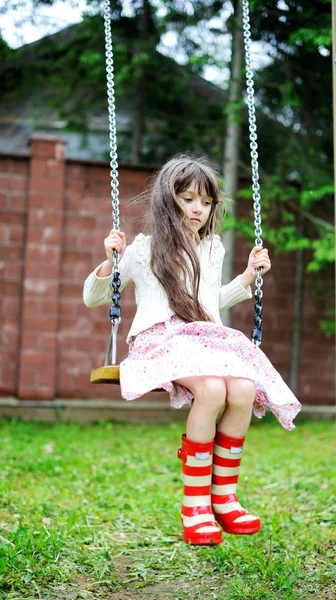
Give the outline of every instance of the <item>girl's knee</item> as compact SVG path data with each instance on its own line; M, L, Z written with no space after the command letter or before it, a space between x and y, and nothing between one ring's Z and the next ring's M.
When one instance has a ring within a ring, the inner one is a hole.
M223 377L203 377L199 387L198 392L205 396L216 396L220 397L224 396L224 401L226 394L226 386L225 381Z
M232 405L244 407L248 405L252 405L255 397L256 391L255 385L253 381L249 379L239 378L230 378L232 377L226 379L227 391L227 403Z
M225 404L226 398L226 387L224 378L220 377L204 377L198 384L195 396L195 401L212 407L212 408L220 410Z

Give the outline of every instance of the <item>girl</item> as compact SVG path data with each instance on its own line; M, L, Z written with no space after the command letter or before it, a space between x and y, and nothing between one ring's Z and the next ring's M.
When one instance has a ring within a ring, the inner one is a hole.
M84 283L84 303L92 308L111 301L111 282L113 266L113 249L120 253L121 290L132 280L135 284L137 311L126 341L129 345L129 356L120 364L120 380L122 397L129 401L161 386L169 392L172 406L179 408L185 404L192 404L178 457L182 460L184 495L181 515L185 542L193 544L219 544L222 540L222 530L234 534L253 534L261 529L260 519L244 510L237 500L236 491L244 442L253 411L257 417L263 417L266 407L270 408L285 429L294 429L292 421L300 409L300 404L261 350L240 332L222 325L220 312L252 296L250 285L255 281L257 268L262 267L264 274L272 268L267 249L256 247L251 251L245 271L226 285L220 285L224 250L219 235L215 234L217 222L221 220L224 203L217 175L204 161L183 156L171 159L157 175L151 193L149 210L144 222L148 222L150 235L139 234L128 247L124 232L112 230L104 242L107 259L94 270Z

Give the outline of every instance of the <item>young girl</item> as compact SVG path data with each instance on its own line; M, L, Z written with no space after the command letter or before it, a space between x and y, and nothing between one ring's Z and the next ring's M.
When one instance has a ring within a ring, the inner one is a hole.
M150 235L139 234L128 247L124 232L112 230L104 242L107 259L94 270L84 283L84 303L92 308L111 301L111 282L113 266L113 249L120 253L121 290L132 280L135 284L137 311L126 341L129 345L129 356L120 364L120 379L122 398L132 400L160 387L169 392L172 406L179 408L185 404L192 404L178 457L182 460L184 492L181 516L185 542L193 544L219 544L222 540L222 530L234 534L253 534L261 529L260 519L242 508L237 499L236 492L243 446L253 411L257 417L263 417L266 406L273 412L283 427L289 430L295 428L292 421L300 409L300 404L261 350L240 332L222 325L220 312L252 296L250 285L255 281L257 268L262 267L264 275L271 267L267 249L256 247L251 251L245 271L226 285L221 285L221 278L224 249L215 228L222 215L224 204L216 173L204 161L179 156L166 163L157 175L152 189L147 219Z

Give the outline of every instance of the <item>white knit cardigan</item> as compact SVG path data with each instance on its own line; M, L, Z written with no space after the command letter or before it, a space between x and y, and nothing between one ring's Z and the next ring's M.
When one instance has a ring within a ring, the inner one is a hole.
M132 244L128 245L119 264L121 283L120 292L124 289L127 284L133 281L135 285L135 296L137 308L135 316L125 342L129 344L132 337L157 323L165 321L175 314L169 306L166 293L150 269L150 255L151 237L140 233L134 240ZM246 288L241 284L239 276L226 285L221 285L222 267L225 251L219 235L214 235L210 253L211 241L209 235L201 241L197 248L200 263L201 273L199 292L199 300L202 305L213 318L215 323L222 325L219 311L223 311L244 300L252 297L250 285ZM97 273L103 262L88 276L84 284L83 297L85 305L89 307L96 307L104 304L111 303L112 288L111 284L112 274L106 277L98 277Z

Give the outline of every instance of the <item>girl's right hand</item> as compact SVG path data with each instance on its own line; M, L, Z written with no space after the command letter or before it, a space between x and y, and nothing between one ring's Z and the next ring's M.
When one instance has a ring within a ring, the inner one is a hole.
M108 261L113 262L113 250L116 250L120 255L119 259L120 261L127 246L125 233L118 230L112 229L109 234L104 241L104 245L107 258Z

